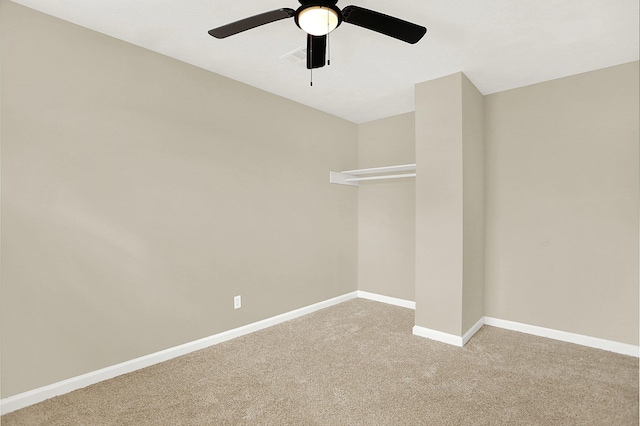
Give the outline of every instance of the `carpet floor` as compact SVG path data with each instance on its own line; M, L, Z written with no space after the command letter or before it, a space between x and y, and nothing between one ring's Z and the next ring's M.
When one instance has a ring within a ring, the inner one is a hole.
M355 299L282 324L69 393L2 416L3 425L373 425L639 425L638 358L631 357L487 326L483 327L463 349L412 335L414 311L363 299Z

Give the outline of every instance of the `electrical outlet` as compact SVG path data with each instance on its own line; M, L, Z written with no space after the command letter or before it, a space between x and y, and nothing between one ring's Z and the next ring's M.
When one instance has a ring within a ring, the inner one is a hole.
M241 296L239 295L234 297L234 309L238 309L241 308Z

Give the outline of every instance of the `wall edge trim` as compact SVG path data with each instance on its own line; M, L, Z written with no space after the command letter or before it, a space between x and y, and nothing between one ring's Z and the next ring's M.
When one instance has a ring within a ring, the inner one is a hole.
M357 291L349 293L284 313L262 320L173 347L97 370L5 398L0 400L0 413L3 415L73 391L106 380L150 366L248 334L300 317L318 310L326 308L358 297Z
M427 338L459 347L463 347L484 324L484 317L482 317L468 330L461 336L459 336L420 326L416 325L413 327L412 332L414 335Z
M406 308L415 309L415 302L358 290L256 322L137 358L5 398L0 400L0 413L3 415L69 392L177 357L282 323L331 306L356 298L363 298ZM460 347L464 346L483 325L487 325L566 342L640 358L640 346L526 324L486 316L479 319L462 337L416 325L411 329L414 335Z
M485 323L485 317L481 317L467 332L463 334L462 339L462 346L464 346L482 327Z
M459 347L463 347L463 341L462 337L432 329L416 325L412 328L412 332L414 335L426 338Z
M415 302L409 300L392 297L364 291L358 289L357 293L357 297L380 302L392 305L398 306L415 310Z
M464 346L483 325L487 325L518 332L580 345L596 349L604 350L624 355L640 358L640 346L568 332L536 326L484 316L462 336L458 336L431 329L417 325L413 327L413 334L418 336L427 338L460 347Z
M578 334L559 330L546 328L532 325L485 316L484 319L484 324L510 330L566 342L617 353L640 358L640 346Z

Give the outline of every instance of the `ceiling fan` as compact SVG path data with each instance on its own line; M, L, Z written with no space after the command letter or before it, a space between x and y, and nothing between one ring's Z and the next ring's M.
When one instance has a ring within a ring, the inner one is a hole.
M326 62L327 35L343 22L366 28L411 44L415 44L423 37L427 30L425 27L387 15L357 6L347 6L341 10L336 6L337 0L298 0L301 5L296 11L290 8L281 8L246 18L208 31L211 36L220 39L266 24L280 20L293 17L297 26L307 33L307 69L323 67Z

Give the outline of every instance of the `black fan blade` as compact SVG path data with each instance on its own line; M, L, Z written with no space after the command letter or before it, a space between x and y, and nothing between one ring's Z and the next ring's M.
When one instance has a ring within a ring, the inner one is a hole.
M307 69L319 68L324 66L326 61L326 43L327 37L326 35L320 36L315 36L308 34L307 37Z
M425 27L387 15L377 12L356 6L347 6L342 10L343 20L348 23L366 28L406 42L411 44L415 44L423 37L427 30Z
M295 16L295 10L288 8L281 8L243 19L208 31L209 34L214 37L220 39L266 24Z

